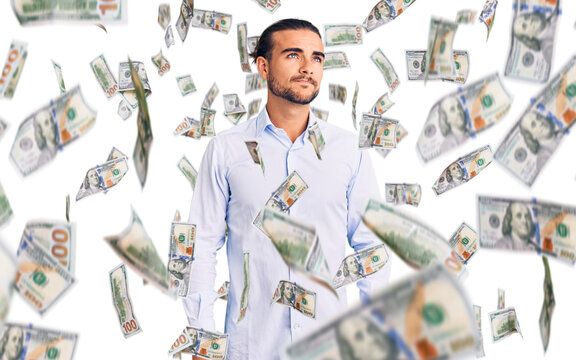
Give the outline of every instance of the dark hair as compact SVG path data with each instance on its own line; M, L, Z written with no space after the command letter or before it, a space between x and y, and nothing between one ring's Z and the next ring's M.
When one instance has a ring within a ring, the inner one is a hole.
M299 30L303 29L315 32L321 39L321 35L317 27L316 27L311 23L305 20L290 18L280 20L267 27L263 32L259 38L256 46L253 52L249 54L255 64L258 57L263 57L269 61L271 58L271 53L273 46L272 35L276 32L286 30Z

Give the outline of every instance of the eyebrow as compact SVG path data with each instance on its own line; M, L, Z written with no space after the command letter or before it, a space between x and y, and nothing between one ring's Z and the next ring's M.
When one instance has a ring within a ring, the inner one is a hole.
M301 53L305 52L300 48L286 48L288 49L284 49L281 53L294 52ZM325 54L323 52L317 51L313 51L313 55L322 56L320 57L325 58Z

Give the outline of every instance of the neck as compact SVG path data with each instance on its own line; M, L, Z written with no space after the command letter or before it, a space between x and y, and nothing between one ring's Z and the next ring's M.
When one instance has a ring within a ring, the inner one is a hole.
M309 104L304 105L296 104L282 98L276 96L269 91L268 92L268 99L266 107L270 120L273 125L284 130L293 143L306 129L309 115Z

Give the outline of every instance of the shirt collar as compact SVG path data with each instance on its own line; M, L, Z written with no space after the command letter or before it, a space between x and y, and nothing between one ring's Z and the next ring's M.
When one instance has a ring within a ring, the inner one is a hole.
M273 129L277 127L273 124L270 119L266 107L261 111L256 120L256 126L255 137L258 138L265 130L267 128ZM314 124L314 122L318 122L321 129L323 128L323 120L317 119L313 112L309 111L308 123L305 132L308 132L310 126Z

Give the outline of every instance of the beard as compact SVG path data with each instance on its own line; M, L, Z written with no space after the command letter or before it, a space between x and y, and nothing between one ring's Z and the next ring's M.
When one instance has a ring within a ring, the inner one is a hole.
M296 104L303 105L307 105L315 99L319 93L319 88L312 94L308 97L303 97L296 93L292 88L284 87L278 83L272 73L270 71L268 78L268 87L272 94L276 96ZM290 79L290 82L299 80L304 79L308 80L314 87L318 83L311 78L307 76L298 76Z

